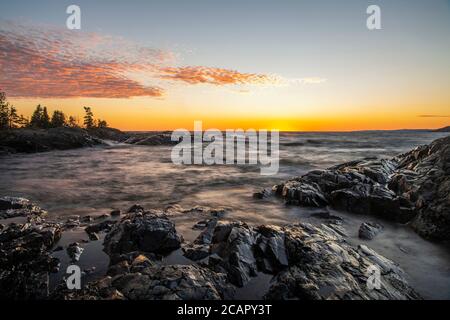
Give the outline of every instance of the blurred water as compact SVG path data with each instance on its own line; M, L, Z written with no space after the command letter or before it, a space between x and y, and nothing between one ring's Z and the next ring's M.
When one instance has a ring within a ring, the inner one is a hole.
M251 198L254 192L294 176L301 175L313 169L326 168L339 163L366 157L391 157L409 150L418 145L428 143L447 134L441 133L402 131L375 131L369 132L335 133L280 133L280 170L276 176L261 176L259 166L175 166L170 159L171 146L147 146L117 145L25 155L13 155L0 158L0 195L23 196L37 203L56 217L107 213L114 209L126 209L136 202L148 208L163 208L168 205L177 204L186 207L201 205L214 207L223 206L231 209L224 219L238 219L253 224L285 224L298 221L320 222L310 217L313 210L294 207L285 207L280 201L273 199L261 201ZM398 262L410 274L412 281L426 297L450 298L450 257L448 248L425 241L405 227L382 222L388 226L382 239L373 241L370 245L386 256ZM195 222L196 217L178 217L177 228L188 240L196 235L189 229ZM345 216L347 226L353 233L352 239L357 243L361 242L356 236L357 229L363 218L343 213L337 213Z

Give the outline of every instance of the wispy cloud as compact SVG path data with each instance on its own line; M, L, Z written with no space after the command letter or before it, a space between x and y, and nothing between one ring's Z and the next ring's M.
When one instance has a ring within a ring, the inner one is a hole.
M450 115L439 115L431 114L428 114L424 115L418 115L418 117L425 118L450 118Z
M0 22L0 88L12 97L31 98L61 98L84 97L109 98L126 98L139 96L162 97L166 94L165 83L173 83L193 85L202 84L220 86L233 85L238 86L312 84L323 83L325 79L317 78L285 79L276 75L248 73L222 68L202 66L176 66L178 56L173 52L142 46L118 37L105 36L93 33L76 32L63 29L47 27L34 27Z
M243 73L233 70L219 68L215 68L199 66L190 66L186 67L166 67L160 69L160 76L162 79L179 81L191 84L209 84L218 85L241 84L251 84L255 85L262 84L262 85L269 84L276 84L278 81L277 77L263 74Z

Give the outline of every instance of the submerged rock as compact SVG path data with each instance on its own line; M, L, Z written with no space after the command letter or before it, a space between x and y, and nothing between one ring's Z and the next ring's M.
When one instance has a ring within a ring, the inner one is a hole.
M274 186L274 192L285 199L288 204L315 207L321 207L330 206L334 208L355 213L372 214L390 220L403 223L411 222L412 227L420 234L430 238L445 240L450 238L450 136L435 141L429 145L419 147L407 153L388 160L375 160L371 159L354 161L335 166L326 170L314 170L301 177L295 178L279 185Z

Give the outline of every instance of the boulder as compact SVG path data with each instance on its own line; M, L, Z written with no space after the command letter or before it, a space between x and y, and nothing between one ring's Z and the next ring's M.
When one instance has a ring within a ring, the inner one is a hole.
M177 233L175 229L175 225L161 212L152 211L148 212L137 211L128 214L112 227L111 231L106 235L104 243L104 249L106 253L110 255L128 253L128 252L137 251L160 254L167 254L174 250L179 249L181 245L182 239Z
M359 234L359 238L367 240L371 240L373 239L382 231L383 227L379 224L372 222L366 222L361 224L358 234Z

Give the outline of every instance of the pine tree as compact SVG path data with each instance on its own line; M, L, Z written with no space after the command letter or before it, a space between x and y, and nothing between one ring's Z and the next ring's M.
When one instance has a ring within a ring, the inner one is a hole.
M79 127L78 120L76 117L72 116L70 116L68 122L68 126L74 128Z
M7 129L9 125L9 104L6 99L6 95L4 92L0 92L0 129Z
M41 105L38 105L33 113L31 117L30 123L30 127L38 128L42 127L41 126L42 121L41 121L43 109L42 109Z
M84 107L85 112L84 121L84 125L86 129L88 129L93 128L95 124L94 121L94 117L90 107Z
M107 128L108 126L107 122L104 120L98 119L97 122L97 127L100 128Z
M17 110L14 106L10 106L8 114L8 128L10 129L17 128L19 125L19 115L17 114Z
M44 129L50 128L51 124L50 123L50 118L47 109L48 108L44 106L43 108L41 120L41 128L45 128Z
M55 110L52 116L51 121L51 127L55 128L60 127L62 127L66 125L66 118L65 114L61 111L57 110Z

